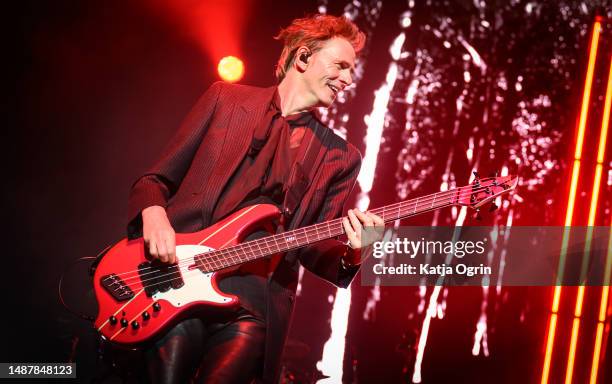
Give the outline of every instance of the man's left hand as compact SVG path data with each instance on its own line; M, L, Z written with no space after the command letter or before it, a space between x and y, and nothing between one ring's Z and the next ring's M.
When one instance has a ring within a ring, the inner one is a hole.
M379 216L370 212L363 213L357 209L350 209L348 212L348 217L343 217L343 226L349 241L349 246L354 250L359 250L362 246L362 230L364 226L371 227L384 227L384 220ZM350 264L358 264L361 262L359 252L349 252L350 255L345 255L346 262Z

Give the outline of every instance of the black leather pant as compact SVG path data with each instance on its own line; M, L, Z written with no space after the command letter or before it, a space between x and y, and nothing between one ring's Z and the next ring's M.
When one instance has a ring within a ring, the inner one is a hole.
M245 311L231 321L220 323L207 323L198 318L189 319L181 322L167 333L163 338L145 351L148 372L152 383L189 383L191 379L196 383L249 383L261 376L263 364L265 335L265 322L249 314Z

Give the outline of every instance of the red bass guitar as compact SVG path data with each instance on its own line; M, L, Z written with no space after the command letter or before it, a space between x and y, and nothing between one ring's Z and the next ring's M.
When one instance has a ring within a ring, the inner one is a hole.
M341 218L246 242L242 242L252 231L279 218L280 212L274 205L261 204L244 208L221 221L201 231L193 233L176 234L176 249L177 263L170 265L154 264L145 257L144 242L142 238L129 241L124 239L112 247L101 259L94 275L94 288L99 309L95 323L96 328L105 339L121 344L132 345L149 340L165 329L197 310L214 307L233 307L239 303L235 296L225 294L218 289L216 281L223 275L230 273L242 264L309 245L322 240L336 237L344 233ZM518 181L518 177L506 176L477 179L470 185L429 195L371 210L388 222L455 205L478 208L495 197L514 189Z

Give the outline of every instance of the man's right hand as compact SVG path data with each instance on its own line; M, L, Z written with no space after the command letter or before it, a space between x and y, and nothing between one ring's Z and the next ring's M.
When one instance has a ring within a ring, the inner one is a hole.
M169 222L165 208L160 206L151 206L146 208L142 211L143 235L145 246L148 250L151 257L165 263L174 263L176 260L176 247L175 242L176 238L174 230Z

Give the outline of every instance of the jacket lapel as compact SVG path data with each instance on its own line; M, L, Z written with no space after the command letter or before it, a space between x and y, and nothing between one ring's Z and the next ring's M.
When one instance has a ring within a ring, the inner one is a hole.
M269 106L269 104L276 87L272 87L261 89L254 88L245 99L236 104L233 109L233 113L227 127L223 145L220 154L220 158L211 175L211 181L208 185L207 195L212 197L209 204L207 204L203 213L203 217L209 220L220 195L227 183L229 179L243 159L250 145L256 125L261 121Z

